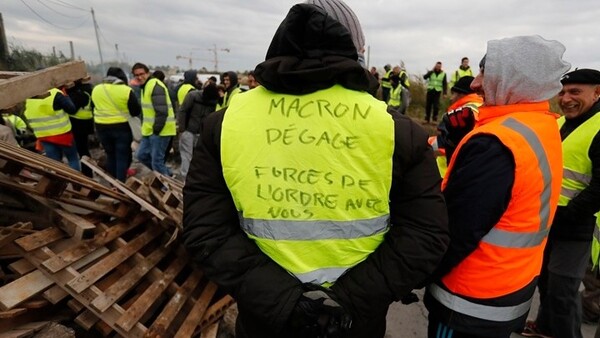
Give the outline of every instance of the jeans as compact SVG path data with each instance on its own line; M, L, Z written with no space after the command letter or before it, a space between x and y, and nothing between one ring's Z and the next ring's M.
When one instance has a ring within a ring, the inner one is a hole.
M164 162L166 149L167 149L171 136L165 136L151 135L149 136L143 136L136 154L138 160L147 167L164 175L171 176L171 172Z
M81 171L80 159L77 150L75 143L73 142L71 146L66 146L42 141L42 143L46 156L62 163L63 154L67 158L69 166L75 170Z
M132 156L131 144L133 140L133 136L131 130L128 128L103 128L97 130L97 135L107 155L106 165L106 169L108 173L120 181L125 182L127 175L127 171L131 164Z
M180 174L184 180L187 175L192 157L194 148L198 140L199 136L188 131L184 131L180 136L179 147L181 158Z

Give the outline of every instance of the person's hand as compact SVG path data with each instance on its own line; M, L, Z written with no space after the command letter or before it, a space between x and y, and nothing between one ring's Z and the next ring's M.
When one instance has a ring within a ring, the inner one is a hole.
M291 327L303 333L303 336L310 337L326 337L330 338L343 337L345 332L350 329L352 321L350 316L337 301L331 298L331 292L324 288L314 285L304 285L308 290L301 295L294 308L290 320Z
M438 129L447 144L453 147L457 146L465 135L469 133L474 128L475 122L475 117L473 112L470 108L465 107L451 111L444 115Z

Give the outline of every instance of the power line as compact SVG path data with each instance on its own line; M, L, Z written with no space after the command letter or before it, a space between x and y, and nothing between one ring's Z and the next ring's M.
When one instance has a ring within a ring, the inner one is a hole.
M51 22L42 16L37 12L23 0L20 0L25 6L39 18L43 21L57 28L65 30L73 30L81 27L90 18L88 17L78 25L74 27L63 27L55 24Z
M80 10L86 12L87 12L87 10L83 8L76 6L61 0L48 0L48 1L60 6L62 6L68 8Z
M71 16L63 13L55 9L44 3L40 0L37 1L41 4L43 4L42 5L55 13L68 18L79 19L86 17L85 15L79 16Z

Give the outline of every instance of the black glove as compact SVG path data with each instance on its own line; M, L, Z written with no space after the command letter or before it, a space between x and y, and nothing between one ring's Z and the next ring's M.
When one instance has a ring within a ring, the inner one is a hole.
M448 145L452 147L456 147L465 135L469 133L474 128L475 122L475 117L473 112L469 107L465 107L451 111L444 115L438 129Z
M350 329L352 321L350 316L342 307L338 302L331 298L331 291L319 286L306 284L305 287L308 291L304 292L300 297L292 313L290 320L290 326L301 333L303 337L330 338L343 337L346 331Z

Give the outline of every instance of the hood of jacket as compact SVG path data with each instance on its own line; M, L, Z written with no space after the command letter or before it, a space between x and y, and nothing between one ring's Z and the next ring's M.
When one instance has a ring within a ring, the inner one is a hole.
M188 70L184 72L183 77L184 78L183 83L188 84L194 85L195 87L197 80L197 71L193 70Z
M236 88L239 86L237 73L236 73L232 71L227 71L225 74L229 77L230 83L229 87L227 88L227 92L231 92Z
M539 36L534 36L521 36L489 41L485 58L483 87L485 98L485 105L490 106L505 105L546 101L558 94L562 87L559 79L570 69L570 64L561 59L566 49L559 41L546 40Z
M258 65L255 70L255 75L259 83L269 90L282 93L299 95L310 93L339 84L349 89L372 92L376 91L379 84L373 76L357 62L358 55L350 33L343 25L316 6L307 4L297 4L291 8L288 14L276 31L266 55L266 60Z

